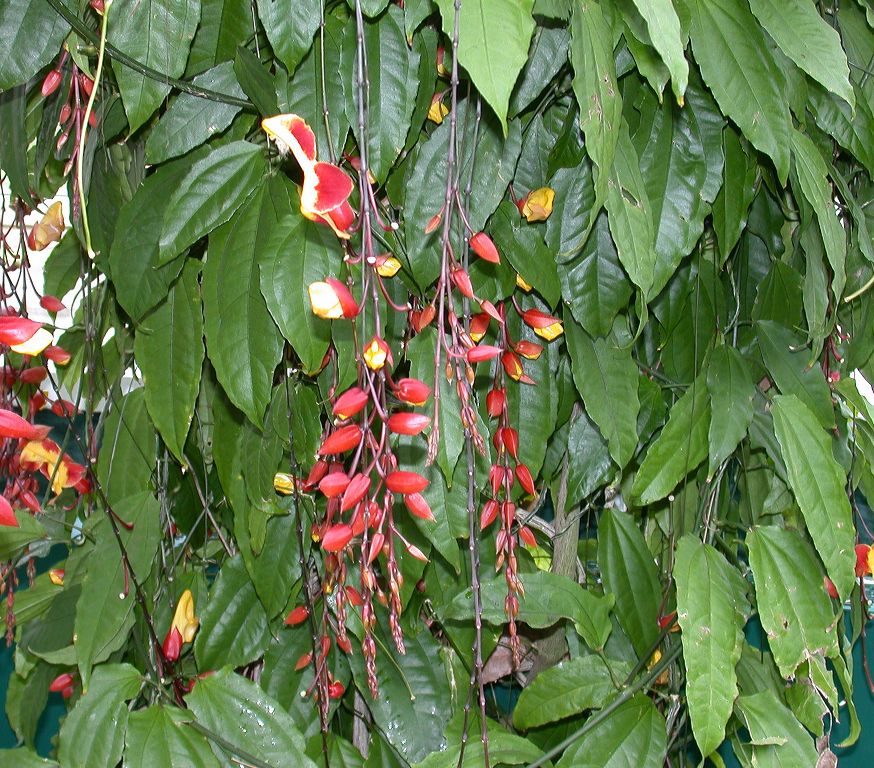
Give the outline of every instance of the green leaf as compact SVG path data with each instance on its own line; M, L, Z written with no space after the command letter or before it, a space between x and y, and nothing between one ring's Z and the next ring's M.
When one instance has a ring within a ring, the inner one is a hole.
M774 397L772 410L775 431L786 466L788 481L804 517L808 531L826 567L827 572L841 595L848 595L854 583L855 550L855 535L852 512L846 493L846 474L834 457L830 439L806 405L794 395Z
M660 768L663 764L667 748L667 740L664 719L649 697L641 693L621 705L606 718L565 751L555 768L624 768L629 765L638 768Z
M562 294L569 302L572 315L592 337L608 336L617 313L626 306L633 292L633 288L620 263L608 226L607 215L603 212L597 216L594 226L580 253L571 260L559 265L559 276L561 280Z
M252 193L265 171L265 162L260 148L245 141L236 141L215 149L192 166L171 197L168 207L174 213L171 219L165 220L160 242L159 264L165 264L172 260L186 248L231 218L235 212Z
M146 142L146 158L149 163L156 164L181 155L200 145L227 128L241 108L237 106L205 99L186 93L179 93L150 133ZM243 99L246 95L241 88L231 62L224 62L193 78L193 84Z
M641 122L633 138L640 157L640 167L650 207L653 226L655 258L651 295L657 294L673 275L683 258L690 253L703 232L705 216L713 199L707 184L709 176L714 175L721 180L722 168L721 128L723 119L715 103L699 85L690 86L689 103L681 108L669 102L658 105L654 96L641 101ZM711 130L714 123L718 130Z
M48 533L41 523L28 511L24 509L19 509L15 513L18 526L0 526L0 556L4 561L12 559L24 547L39 540L48 538Z
M293 74L298 65L313 45L313 38L319 27L320 15L320 0L302 0L290 4L284 3L280 0L257 0L258 14L276 57L282 62L289 74Z
M62 766L73 768L95 768L99 766L115 766L121 758L129 709L123 703L137 696L142 684L142 676L139 671L127 664L107 664L96 669L90 686L66 717L60 730L58 758Z
M233 60L236 54L237 46L252 34L253 17L251 3L246 0L200 0L201 10L201 20L192 43L185 75L189 77L200 73L219 63Z
M268 620L240 555L224 562L210 592L209 601L200 613L201 625L194 644L194 651L200 670L217 669L225 665L240 667L261 656L269 641Z
M197 395L199 391L204 352L203 341L203 325L198 277L201 265L198 261L190 260L186 265L181 276L170 290L166 300L148 315L137 330L134 349L135 357L143 375L146 403L150 416L166 445L182 464L186 463L183 457L184 444L192 421Z
M377 21L364 23L364 42L368 67L367 159L369 169L378 181L384 182L392 166L405 145L419 86L418 76L419 54L417 49L408 47L403 25L403 11L394 5ZM343 59L356 62L356 29L353 21L346 26L343 47ZM348 119L359 146L363 143L358 131L357 99L348 99L346 106ZM352 71L353 82L357 74L357 64Z
M29 176L27 154L21 151L21 147L29 144L25 122L26 88L23 84L0 94L0 122L5 126L0 139L0 165L3 169L12 194L19 197L30 205L34 203L30 194L31 180Z
M630 514L608 509L603 512L599 522L599 559L605 593L614 597L616 604L616 617L632 644L639 658L643 658L659 635L658 614L662 598L658 570L641 532Z
M785 183L789 169L790 134L791 122L787 99L785 78L770 53L765 36L744 0L692 0L689 4L692 11L691 38L693 50L704 80L724 113L736 123L755 147L772 158L781 182Z
M788 678L793 675L798 665L813 654L820 653L831 656L837 653L835 626L842 616L836 615L819 577L821 569L811 548L797 532L769 526L751 528L746 539L750 563L754 576L759 616L775 661L783 677Z
M822 426L829 429L835 426L834 410L828 386L821 368L816 361L811 361L809 351L789 329L771 320L762 320L756 323L756 331L760 349L766 366L771 377L783 394L796 396L813 412Z
M636 7L646 22L652 45L658 52L671 74L673 92L679 104L683 106L683 98L688 80L689 67L683 53L684 43L681 32L679 19L670 0L634 0Z
M708 434L711 421L710 399L704 379L700 377L686 391L671 409L668 422L654 443L650 446L634 481L631 493L644 505L658 501L672 492L679 482L708 457Z
M79 671L84 689L89 687L92 666L106 659L125 644L134 621L135 594L115 537L110 532L108 522L101 521L95 532L98 542L88 561L80 598L77 603L74 630L74 644L76 649ZM142 585L150 574L160 538L159 504L149 490L113 502L113 512L125 525L118 525L120 539L125 548L133 576Z
M846 54L843 49L838 31L820 15L815 5L803 0L750 0L750 8L760 23L781 49L796 65L825 88L846 100L851 108L855 108L855 96L849 80L849 71Z
M458 62L466 69L478 91L499 117L505 137L508 132L507 117L510 96L519 75L528 58L529 45L535 26L531 13L534 0L483 0L477 3L461 4L459 28ZM455 26L455 5L453 0L436 0L441 12L444 33L452 40Z
M724 182L712 206L713 224L722 260L726 259L736 244L746 224L748 211L754 197L757 164L746 153L737 132L731 125L724 129L723 139L724 165Z
M730 456L745 435L753 417L753 401L755 394L755 386L747 362L734 347L720 346L713 350L710 356L707 373L707 389L710 395L711 413L721 415L711 419L708 432L709 456L708 478L711 478L721 463Z
M620 131L622 104L617 82L613 51L613 36L610 23L605 18L599 3L585 0L575 7L571 19L571 35L570 58L574 71L573 88L580 111L580 126L585 136L586 151L595 167L595 198L586 231L590 229L598 212L606 200Z
M832 270L832 287L836 301L840 300L846 280L845 270L846 252L846 233L835 209L833 191L828 179L828 167L811 139L794 128L792 134L792 151L795 162L794 166L803 195L812 207L817 220L828 260Z
M273 80L269 70L261 61L257 54L242 46L238 47L233 67L241 86L258 111L263 115L276 115L279 111L278 102Z
M618 692L613 679L620 680L630 672L630 667L611 670L603 658L596 655L589 655L561 662L542 671L521 693L513 711L513 723L516 728L526 730L582 713L590 709L600 709Z
M246 564L257 594L270 619L279 614L287 604L293 585L300 577L300 570L298 558L297 520L294 514L274 516L267 520L264 543L258 554L249 559ZM304 510L298 510L299 515Z
M607 444L594 424L584 412L579 417L573 420L570 425L567 447L568 464L567 501L569 508L573 508L580 504L609 479L612 465ZM556 486L553 482L554 499Z
M270 237L263 243L258 256L260 271L260 289L273 320L300 358L305 373L312 374L319 370L331 337L331 323L312 314L307 288L313 282L324 280L326 276L339 277L337 271L341 258L341 250L337 238L326 228L308 221L303 216L293 213L279 218ZM296 254L294 258L287 258L290 253Z
M262 691L259 686L225 668L210 677L199 680L193 691L186 697L186 702L196 717L198 722L241 752L227 749L242 758L254 756L276 768L315 768L315 764L306 757L304 741L294 721L277 702Z
M141 388L132 391L114 404L104 422L102 444L97 463L97 477L110 504L140 494L148 488L156 462L155 428L151 424L145 402L144 392Z
M588 645L594 649L602 649L607 640L611 630L609 614L614 602L610 596L596 596L571 579L544 570L521 576L526 594L520 600L519 620L534 628L540 629L554 625L561 619L571 619ZM502 577L481 583L482 615L484 621L498 626L506 621L504 603L507 593L506 582ZM455 597L444 609L443 619L469 620L472 602L472 591L468 588Z
M14 674L9 675L5 703L5 711L7 719L19 742L23 742L26 746L34 747L37 728L49 696L49 687L58 672L57 668L46 663L37 662L31 669L25 670L19 665ZM16 601L16 622L21 622L17 610L18 606Z
M34 0L5 0L0 9L0 47L4 52L0 65L0 92L30 80L39 70L57 57L62 43L69 31L69 26L48 3Z
M171 706L155 705L130 713L125 739L124 765L133 768L219 768L220 764L211 750L209 744L203 736L185 724L193 718L190 714Z
M488 721L489 759L493 765L529 765L543 756L543 751L528 740L507 731L492 721ZM460 727L451 737L447 730L448 747L441 751L432 753L424 760L415 764L413 768L481 768L485 763L483 746L480 738L470 739L466 745L462 762L460 764L460 737L461 731ZM391 768L395 768L395 764L391 763Z
M377 679L379 687L379 698L371 700L368 695L368 705L375 723L401 757L411 763L421 760L440 744L451 713L450 686L441 657L445 652L427 629L423 629L416 634L405 633L406 654L387 658L383 651L384 646L377 651ZM363 654L357 653L349 657L356 686L363 691L367 690L367 680Z
M566 62L571 32L564 26L542 26L538 25L535 29L532 39L527 61L513 91L508 112L511 117L522 113L542 93Z
M750 695L738 697L736 709L749 734L752 746L753 764L762 768L776 768L783 766L813 765L817 762L818 754L812 737L785 706L774 692L766 690Z
M730 717L737 692L736 664L740 658L743 644L743 627L750 608L745 594L746 584L740 575L715 548L687 534L678 542L674 572L677 588L677 615L682 632L683 656L686 672L688 703L693 732L701 753L705 757L713 752L725 739L725 727Z
M294 72L294 76L278 88L281 111L303 115L316 135L318 152L323 160L339 157L345 142L349 127L346 110L345 78L337 75L350 72L351 67L342 59L341 48L344 26L340 19L328 14L325 19L324 34L317 35L313 46ZM329 74L323 91L322 83L322 38L324 42L324 71ZM279 13L288 13L285 6L281 4ZM327 119L322 111L327 111Z
M44 290L46 294L61 298L74 288L81 275L81 247L79 241L74 232L70 231L64 235L61 240L51 251L44 265L43 272Z
M638 372L631 355L630 347L620 348L612 338L594 340L573 321L565 316L565 327L568 351L571 358L574 382L583 399L588 416L593 420L608 443L611 456L620 469L625 467L632 457L637 446L637 418L639 407L637 392Z
M282 355L282 340L260 291L259 255L274 232L280 218L289 212L290 204L285 185L275 179L260 187L238 211L231 220L210 235L208 256L204 270L202 287L207 350L217 376L232 402L256 425L260 425L271 396L273 373Z
M545 244L538 228L524 223L519 216L516 207L506 200L498 208L492 216L490 222L492 235L500 253L524 280L534 287L551 307L555 307L561 297L561 287L553 255Z
M863 98L857 98L855 113L846 102L822 88L812 85L808 93L808 106L813 114L816 124L823 130L827 132L844 148L851 152L859 161L863 163L870 174L874 173L874 147L869 139L874 132L874 113L870 104Z
M17 766L15 768L59 768L58 763L39 757L35 752L28 748L24 747L10 749L0 749L0 763Z
M575 256L587 241L591 230L590 217L595 217L598 211L595 207L595 195L592 176L592 165L585 157L577 163L574 159L574 166L570 168L560 167L548 182L556 193L553 213L547 221L545 239L549 248L555 252L557 262L562 263Z
M657 288L653 284L656 261L656 253L654 249L653 214L641 172L641 162L629 138L626 123L621 123L619 130L613 168L609 180L605 204L609 215L608 220L619 259L631 279L641 290L644 295L652 295Z
M172 78L179 78L184 72L190 46L200 19L201 9L198 0L114 0L111 19L107 27L109 42L128 56ZM112 66L119 88L132 133L145 123L157 109L170 91L170 85L136 71L112 58Z

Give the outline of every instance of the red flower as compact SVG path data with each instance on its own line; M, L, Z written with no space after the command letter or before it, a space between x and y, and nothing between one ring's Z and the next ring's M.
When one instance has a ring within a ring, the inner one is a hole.
M309 610L304 606L297 606L289 613L285 620L285 626L296 626L304 622L309 617Z
M425 383L417 379L411 378L402 378L397 383L395 390L395 394L399 400L410 405L419 406L423 406L430 396L431 390Z
M470 242L471 249L481 258L491 263L500 264L500 257L496 247L490 237L483 232L478 232L471 237Z
M432 521L435 519L432 511L428 503L420 493L411 493L404 497L405 504L408 510L415 516L425 520Z
M417 473L406 471L395 471L386 476L386 486L392 493L405 494L419 493L428 487L429 481Z
M369 395L359 387L355 386L345 391L335 402L332 409L334 415L340 419L345 420L360 412L369 401Z
M361 501L367 493L371 485L371 478L367 475L359 473L352 478L344 492L341 502L341 512L345 512L351 509Z
M323 456L337 454L345 452L357 446L360 442L362 433L361 429L358 425L352 424L338 429L326 438L319 449L318 454Z
M0 409L0 437L17 439L22 438L30 440L41 440L47 436L51 427L32 424L14 412L3 409Z
M431 419L427 416L421 414L409 412L394 413L388 420L388 427L391 432L399 434L410 435L417 435L430 425Z
M334 472L326 475L320 482L318 486L320 491L328 498L335 498L344 492L350 483L349 477L343 472Z
M322 547L325 551L332 552L337 552L343 549L351 540L353 536L352 529L348 524L337 524L328 529L324 534L322 538Z

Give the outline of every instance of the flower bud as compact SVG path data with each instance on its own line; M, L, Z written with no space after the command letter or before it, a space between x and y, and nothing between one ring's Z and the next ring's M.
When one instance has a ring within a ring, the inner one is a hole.
M318 486L323 495L328 498L336 498L346 490L350 483L349 477L343 472L334 472L326 475L320 482Z
M488 262L496 264L500 264L500 257L496 247L490 237L485 232L478 232L471 237L470 241L470 246L474 253L482 259Z
M343 493L341 504L341 512L345 512L351 509L359 503L367 493L371 485L371 477L362 473L357 473L351 480Z
M488 415L492 418L497 418L501 415L506 404L506 388L493 388L487 395L486 400L486 404Z
M461 293L466 297L470 299L474 298L474 293L469 274L462 267L457 267L451 271L450 276L453 282Z
M397 434L410 435L416 435L420 433L429 426L431 421L430 417L418 413L406 412L393 414L388 420L388 427L390 431Z
M417 473L408 471L393 471L385 478L386 486L392 493L403 494L419 493L428 487L429 481L425 478Z
M309 615L309 611L306 606L297 606L288 614L284 622L286 626L296 626L306 621Z
M413 406L423 406L431 394L431 389L423 382L417 379L411 378L403 378L397 381L394 393L399 400Z
M405 496L404 501L408 510L415 516L428 521L432 521L435 519L432 511L428 503L420 493L413 493Z
M342 420L350 418L360 412L369 401L369 395L361 388L354 386L344 392L334 403L332 410L335 416Z
M466 351L466 358L469 363L475 363L487 361L495 358L502 354L502 350L500 347L489 345L479 345Z
M536 491L531 473L527 466L520 463L515 467L515 473L520 485L527 494L536 495Z
M340 428L335 431L324 440L317 453L322 456L343 453L359 445L361 439L362 433L361 427L355 424L351 424Z
M338 524L329 528L322 537L321 544L324 550L330 552L337 552L343 549L352 539L352 528L347 524Z
M53 69L48 72L43 81L41 87L41 93L43 97L47 97L56 91L59 87L62 81L62 72L58 69Z

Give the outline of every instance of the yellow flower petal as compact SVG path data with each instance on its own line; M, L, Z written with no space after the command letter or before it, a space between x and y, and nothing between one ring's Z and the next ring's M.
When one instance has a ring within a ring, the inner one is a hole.
M402 265L398 259L392 256L389 256L377 259L376 270L379 275L383 277L390 278L394 276L401 268Z
M430 105L427 115L427 119L439 125L448 114L449 110L438 98L435 98Z
M555 191L551 188L547 187L543 187L538 189L531 191L526 198L522 209L522 213L529 223L540 221L544 221L549 218L553 210Z
M308 286L308 292L312 310L315 315L324 319L339 319L343 317L343 309L336 293L332 286L325 282L318 281L313 283Z
M528 283L524 280L521 275L517 273L516 278L516 285L521 289L529 293L532 290L533 286Z
M542 338L546 339L547 341L551 341L563 334L563 325L559 321L543 328L534 328L534 333Z
M39 354L47 347L52 344L53 338L52 333L45 329L40 328L31 338L24 342L10 347L11 350L23 355L34 356Z
M199 626L199 620L195 615L193 596L190 590L186 589L181 596L177 605L171 626L171 630L176 627L183 639L183 642L188 643L192 642Z

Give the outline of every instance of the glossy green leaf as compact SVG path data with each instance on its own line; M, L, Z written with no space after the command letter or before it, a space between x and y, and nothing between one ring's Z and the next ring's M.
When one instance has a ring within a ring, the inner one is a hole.
M147 487L155 467L156 455L155 432L148 415L143 389L135 389L114 404L105 421L103 429L102 445L97 464L97 476L103 491L110 503L142 493Z
M635 5L646 22L651 42L661 57L671 74L673 92L678 102L682 105L688 78L689 67L683 53L684 43L682 38L679 19L670 0L634 0Z
M722 260L726 259L736 244L746 223L748 211L754 195L756 175L756 164L747 154L735 129L729 125L724 131L723 139L724 165L724 183L712 206L713 225L719 246Z
M739 0L695 0L689 3L692 13L691 35L692 47L704 80L724 113L736 123L755 147L772 158L780 179L785 182L789 169L790 133L791 123L787 100L785 78L770 53L765 36L746 3Z
M24 509L19 509L16 513L17 526L0 525L0 556L6 560L10 559L26 546L48 537L46 530L33 514Z
M251 3L246 0L200 0L201 10L201 20L192 43L185 75L189 77L201 73L217 64L234 59L238 45L251 35L253 20Z
M134 352L143 375L147 408L154 424L170 451L184 464L183 449L193 416L199 387L204 354L203 339L203 325L199 281L200 263L192 260L188 262L182 274L170 290L166 300L144 319L137 331Z
M688 703L693 732L702 755L707 756L722 743L737 693L737 681L735 666L740 658L743 642L743 627L750 609L746 597L746 584L740 575L715 548L687 534L678 542L674 572L677 588L677 615L682 632L683 656L686 672Z
M186 248L231 218L235 212L252 193L266 170L261 148L244 141L237 141L217 148L195 163L178 185L169 202L168 209L173 212L173 217L165 220L160 242L160 265L171 261Z
M637 392L637 368L631 357L630 348L621 349L612 338L594 340L574 322L565 317L565 326L568 351L571 357L574 382L583 399L588 416L593 420L608 443L611 457L620 468L625 467L632 457L637 446L637 418L639 407Z
M298 549L297 522L294 514L269 517L267 521L264 542L259 552L246 562L256 592L267 613L268 618L274 618L285 608L292 590L292 586L300 578L300 568L297 553Z
M580 504L596 490L604 485L609 478L612 465L607 444L595 425L584 412L572 421L570 426L567 445L568 465L567 503L572 508Z
M604 511L599 522L599 560L605 592L615 598L616 608L616 617L640 658L649 650L659 633L658 614L662 598L657 567L643 537L632 515L611 509Z
M524 111L545 89L566 62L570 38L569 30L563 26L543 26L537 25L532 37L527 61L511 95L509 113L511 117Z
M183 154L200 145L227 128L240 111L240 107L216 101L211 101L186 93L180 93L172 102L170 106L150 133L146 142L146 158L151 163L160 163ZM245 94L241 88L231 62L224 62L193 78L192 82L199 86L244 99Z
M267 116L278 114L279 110L276 91L270 69L262 62L256 53L241 45L238 49L233 66L241 87L260 114Z
M207 605L198 609L201 625L194 643L194 650L200 670L217 669L225 665L236 667L242 666L259 657L269 641L268 622L266 613L257 598L255 589L240 555L224 563L212 587Z
M290 203L285 185L275 179L261 187L237 212L233 219L210 235L208 257L204 268L203 281L204 318L208 353L219 380L232 402L259 426L271 396L274 370L281 356L282 346L281 337L260 291L259 256L276 229L280 218L290 213Z
M762 691L754 694L741 696L737 701L737 711L749 734L752 746L754 765L764 768L775 768L779 766L814 765L817 761L818 754L812 737L772 691Z
M570 58L574 71L573 88L580 111L580 127L585 136L586 151L595 167L595 202L590 214L587 229L591 227L598 212L607 199L608 185L612 177L613 163L620 132L622 103L617 83L613 51L613 36L612 31L599 3L587 0L574 7L571 19L571 35Z
M832 136L840 145L852 153L867 169L869 173L874 173L874 147L869 139L874 132L874 112L871 105L864 99L857 97L855 111L843 100L822 88L811 85L808 95L808 105L812 112L817 125Z
M700 377L686 391L671 409L668 422L654 443L649 448L634 481L631 493L643 504L650 504L663 498L672 492L678 483L706 459L708 455L708 436L711 420L710 398L704 378Z
M345 106L347 97L351 99L351 81L344 83L342 78L337 77L338 73L348 71L341 57L341 48L344 24L341 20L329 14L325 19L324 36L317 35L314 43L295 71L293 77L279 88L280 110L303 116L316 135L318 151L321 159L328 161L339 157L349 129ZM327 74L324 90L322 84L322 39L324 39L324 70ZM323 92L326 101L327 119L323 115ZM279 13L291 13L283 4Z
M775 431L786 466L788 480L806 522L807 528L833 582L841 595L848 595L854 583L855 554L854 550L855 536L852 513L845 489L846 481L845 472L834 458L830 439L807 406L794 395L774 397L772 410Z
M493 765L528 765L542 757L543 751L528 740L507 731L491 721L488 727L489 749L489 759ZM424 760L415 764L413 768L480 768L485 764L484 753L481 739L475 738L469 740L464 751L463 761L459 764L460 754L460 729L457 736L453 735L448 746L445 750L433 753Z
M811 548L797 532L769 526L752 528L746 540L755 583L758 612L776 663L783 677L789 678L804 659L815 653L833 654L837 652L835 626L842 616L835 614L827 594L821 585L821 569Z
M484 0L479 3L460 6L458 59L460 64L466 69L481 95L498 116L505 136L508 132L507 116L510 96L519 75L528 58L529 44L535 25L531 15L533 0ZM444 33L452 40L455 25L455 3L451 0L436 0L441 12Z
M369 170L378 181L385 181L389 171L405 145L418 90L418 49L409 49L404 31L403 10L393 5L378 21L365 23L364 38L368 69L367 158ZM343 47L343 57L355 62L356 34L355 23L346 26ZM362 142L358 126L357 100L348 99L346 106L348 119L359 146ZM351 76L357 77L357 64Z
M73 289L81 274L81 248L78 240L73 232L68 232L58 244L54 246L45 263L43 272L44 288L45 293L61 298Z
M130 57L173 78L179 78L184 72L190 46L200 19L201 9L198 0L114 0L111 13L111 21L107 26L109 42ZM140 73L113 59L112 64L132 133L145 123L157 109L170 91L170 85Z
M67 716L60 730L58 758L62 766L73 768L91 768L116 765L122 757L125 730L128 718L128 710L124 702L137 696L142 684L142 675L129 664L110 664L97 667L90 688L79 700Z
M802 70L828 90L845 99L851 108L855 108L855 98L852 86L849 81L849 71L846 54L843 50L838 32L819 12L815 5L801 0L750 0L750 8L762 26L785 54Z
M159 265L159 244L165 218L173 215L174 210L169 204L172 195L191 168L191 163L187 158L166 165L145 179L130 201L121 208L115 230L115 237L108 256L117 300L132 319L139 320L166 296L170 285L182 269L183 259L177 259L166 264ZM79 258L77 245L75 262L78 278Z
M627 304L634 290L620 263L608 226L607 215L601 212L596 220L595 224L581 252L570 261L559 265L562 293L569 300L571 311L575 318L592 337L609 335L614 318Z
M814 211L825 248L825 252L832 270L832 287L836 301L841 299L845 282L846 233L835 209L833 191L828 178L828 167L811 139L797 130L792 130L792 149L795 171L803 194Z
M58 763L50 760L39 757L33 750L26 747L21 747L10 749L0 749L0 761L4 764L13 765L17 768L59 768Z
M410 764L423 759L440 743L451 713L450 691L447 679L447 670L442 661L443 651L428 629L422 629L417 634L405 633L406 654L386 658L384 647L377 650L377 679L380 693L379 698L371 700L367 694L368 704L375 723L401 757ZM367 691L367 681L363 656L358 652L349 658L356 686L363 691Z
M604 706L611 697L618 693L615 682L626 676L632 670L626 665L616 664L616 669L611 670L603 658L593 654L561 662L543 671L528 685L523 689L513 711L513 722L516 728L526 730L582 713L590 709L598 709Z
M4 169L6 180L12 193L31 205L32 201L30 193L31 182L28 171L27 154L20 151L20 147L29 143L25 125L26 87L21 85L0 94L0 122L5 126L0 138L0 166Z
M563 618L573 621L578 631L593 650L603 648L611 631L609 613L614 603L610 596L596 596L571 579L546 571L523 575L525 594L520 600L519 620L534 628L545 628L553 625ZM483 621L498 625L503 624L506 620L504 605L507 589L505 580L501 578L488 581L480 585L483 610ZM469 588L462 592L445 608L443 618L461 620L469 618L472 604L472 593Z
M547 221L545 239L548 246L556 255L556 260L561 263L573 258L584 246L591 230L590 219L597 213L593 180L592 164L586 160L574 161L574 166L570 168L560 167L549 181L549 185L556 193L553 213Z
M337 238L326 228L313 223L293 212L278 219L271 235L259 248L260 288L274 321L300 358L305 372L310 373L318 371L330 340L331 323L312 314L306 286L328 276L339 277L338 270L341 257ZM295 254L295 258L288 258L289 253Z
M198 682L193 691L186 698L186 702L200 724L228 744L221 748L244 759L252 755L278 768L315 768L315 764L306 757L303 739L296 724L275 700L266 694L253 682L226 669Z
M835 424L834 410L829 391L822 369L815 361L811 361L809 350L802 344L797 336L782 325L775 322L762 320L756 324L756 332L761 353L771 377L784 395L794 395L810 409L823 427L832 428Z
M30 0L7 0L0 8L0 45L5 53L0 62L0 91L4 91L28 80L58 56L60 46L69 31L69 26L47 3Z
M81 595L77 603L74 630L74 644L77 652L79 673L84 688L88 689L93 664L103 661L125 644L134 621L136 598L116 538L110 533L109 522L103 522L95 529L99 541L88 561ZM158 549L160 534L159 504L150 491L145 491L114 502L113 511L125 525L118 525L119 535L135 578L142 584L148 577Z
M289 4L284 3L280 0L257 0L258 14L276 57L280 60L290 74L294 73L298 65L313 45L313 38L319 27L320 13L320 0L303 0Z
M667 749L667 739L664 719L650 698L643 694L638 694L614 711L609 718L602 721L566 750L555 768L621 768L632 765L638 768L661 768Z
M748 364L734 347L720 346L711 352L707 373L707 389L710 396L712 414L719 414L719 418L711 418L708 432L709 458L708 477L712 476L721 463L730 456L745 435L753 417L753 401L755 394L755 387Z
M619 259L632 282L639 287L644 295L650 294L655 274L656 256L654 248L653 213L641 171L640 161L623 122L619 129L613 167L609 180L605 204L608 212L608 221Z
M192 719L190 714L171 706L156 705L130 713L125 738L124 765L133 768L218 768L220 764L205 738L186 724Z

